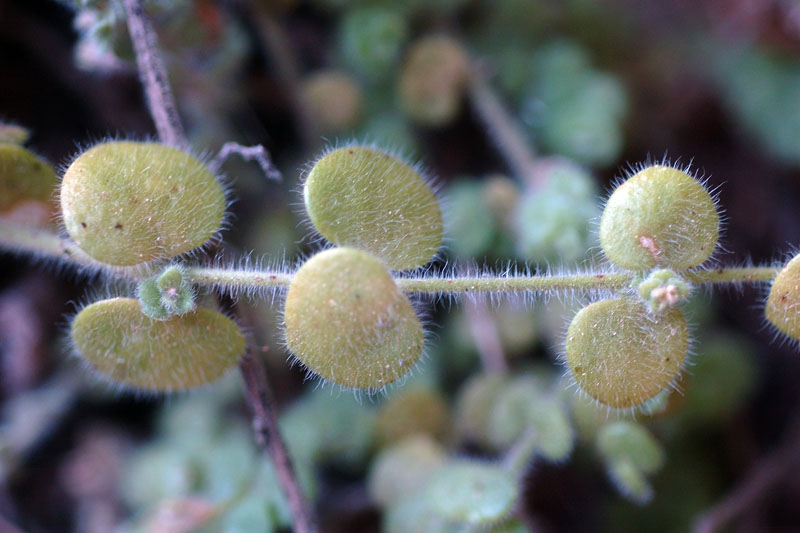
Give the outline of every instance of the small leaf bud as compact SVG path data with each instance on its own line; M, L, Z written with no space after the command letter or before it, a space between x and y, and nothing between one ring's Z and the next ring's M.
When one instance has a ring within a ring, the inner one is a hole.
M653 271L642 281L637 284L636 288L639 295L648 305L654 313L659 313L687 299L690 293L690 287L688 283L682 279L673 271L669 269L659 269Z

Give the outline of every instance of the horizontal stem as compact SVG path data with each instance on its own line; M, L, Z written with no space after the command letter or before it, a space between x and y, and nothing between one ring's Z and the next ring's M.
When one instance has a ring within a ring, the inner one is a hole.
M456 277L442 277L400 278L396 280L398 285L403 292L422 293L522 292L527 291L546 293L555 291L576 290L621 289L629 285L632 279L632 275L627 273L595 273L587 274L556 276L518 276L508 277L504 276Z
M591 273L555 276L542 275L494 276L445 276L427 275L423 277L399 277L395 280L402 291L412 293L452 293L529 292L549 293L559 291L618 290L629 286L635 273ZM32 228L0 220L0 247L45 258L53 258L79 266L103 272L114 277L136 280L146 276L147 269L139 267L114 267L94 260L70 240L43 229ZM280 271L237 270L229 268L186 267L187 280L196 285L234 289L288 288L294 274ZM679 272L689 283L702 284L761 283L772 281L781 269L774 266L736 267Z
M703 270L683 272L682 276L687 282L698 284L752 283L767 282L771 282L777 275L782 267L766 266L759 267L739 267L721 268L710 270Z
M275 288L288 288L292 280L292 274L273 271L243 271L219 268L188 267L185 272L185 277L190 283L203 286L222 286L230 288L248 288L252 289Z

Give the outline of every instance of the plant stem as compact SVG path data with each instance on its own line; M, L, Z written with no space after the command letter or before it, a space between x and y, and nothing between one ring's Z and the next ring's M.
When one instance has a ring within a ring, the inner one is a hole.
M479 67L474 67L472 71L468 88L472 105L479 117L486 127L490 138L505 160L511 171L517 178L535 188L542 186L543 174L535 172L535 156L526 136L512 117L485 81L484 76Z
M537 449L538 439L534 428L527 428L519 437L509 450L507 451L502 463L506 470L520 477L524 477L533 461Z
M188 144L169 83L166 69L158 52L157 35L151 22L147 17L141 0L124 0L128 27L134 50L142 84L145 89L149 109L161 141L169 145L181 148L187 148Z
M253 355L248 346L248 351L240 360L240 369L245 385L248 402L253 412L253 426L258 442L272 459L278 480L286 496L289 507L294 520L294 531L298 533L312 533L318 531L309 504L297 481L291 459L278 429L275 400L268 382L263 364Z
M286 496L292 517L295 531L299 533L315 533L317 529L311 508L300 487L291 461L278 429L275 401L268 382L262 361L247 351L239 361L239 367L245 384L248 402L253 413L253 425L259 442L272 459L278 480ZM140 75L146 91L151 114L156 124L161 141L179 147L189 147L174 101L164 65L159 55L157 37L151 23L146 17L141 0L124 0L130 32L136 54Z
M502 374L508 371L508 367L494 318L490 315L490 311L486 301L487 295L480 295L482 297L468 300L464 303L465 309L470 325L470 331L480 356L483 368L488 373Z
M549 293L561 291L616 290L628 287L634 277L634 273L596 273L555 276L507 276L489 275L460 277L428 275L421 277L400 277L395 280L403 292L436 294L527 292ZM0 248L45 258L52 258L81 267L89 267L115 277L136 280L146 277L147 270L140 267L123 268L106 265L91 258L73 242L45 230L32 228L0 220ZM186 279L196 285L234 289L288 289L294 274L279 271L237 270L229 268L212 268L186 266ZM678 272L686 281L696 284L719 285L741 283L770 283L782 268L774 266L756 266L752 267L734 267Z

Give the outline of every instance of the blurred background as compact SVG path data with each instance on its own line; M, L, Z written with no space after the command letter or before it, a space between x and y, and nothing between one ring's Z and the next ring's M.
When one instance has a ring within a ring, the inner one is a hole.
M317 248L303 221L300 182L304 168L326 147L357 139L390 148L422 163L440 188L445 204L447 247L437 265L468 269L529 265L535 272L600 265L594 229L610 186L642 162L667 158L705 177L725 215L724 234L712 264L782 263L800 246L800 3L792 0L405 0L150 0L146 6L156 25L182 116L196 151L213 155L226 141L265 145L284 179L269 182L256 165L232 159L222 168L234 192L232 227L225 234L231 259L249 253L274 265L293 261ZM676 388L634 413L610 413L577 398L558 360L566 322L586 300L574 297L533 304L509 301L496 305L420 301L433 331L424 364L404 385L370 399L319 385L288 365L280 334L280 301L242 301L256 319L259 343L281 406L281 423L305 487L316 502L323 531L460 531L413 498L425 483L425 472L401 473L465 456L490 460L508 453L520 429L497 427L510 402L503 389L548 406L546 431L510 520L493 525L492 531L682 531L706 525L732 531L800 531L800 356L796 345L777 337L763 319L764 288L699 291L687 306L695 337L691 362ZM200 391L160 399L119 393L86 373L65 342L68 318L83 301L106 290L100 280L82 278L52 265L3 254L0 273L0 516L26 531L286 531L290 519L269 463L255 447L237 373ZM0 0L0 118L31 130L27 146L59 170L83 147L105 138L151 139L155 133L140 88L121 4L100 0ZM645 448L659 459L625 472L602 436L621 418L640 439L630 454ZM29 223L54 224L45 214Z

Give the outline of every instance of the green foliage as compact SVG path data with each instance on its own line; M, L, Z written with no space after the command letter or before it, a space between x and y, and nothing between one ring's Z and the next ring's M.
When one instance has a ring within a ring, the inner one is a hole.
M464 93L470 70L469 59L460 44L450 37L435 35L422 38L414 42L407 54L399 79L399 94L403 108L414 121L429 127L440 127L452 121L460 111Z
M524 468L534 460L563 461L571 454L576 438L593 443L613 483L630 499L640 504L654 497L649 478L665 463L664 449L644 425L628 420L635 415L666 440L675 436L663 419L707 425L733 414L753 387L754 366L739 343L715 339L698 359L693 379L680 376L691 344L683 306L695 283L750 280L715 278L700 266L714 254L721 227L716 203L703 183L685 171L661 163L643 166L612 192L600 220L599 241L611 268L551 277L510 274L455 275L436 261L446 226L449 248L459 261L507 258L514 252L527 261L570 265L585 258L595 240L589 224L599 214L596 179L585 167L608 167L622 154L629 101L619 76L596 69L582 46L547 34L557 8L549 3L505 0L499 3L393 4L381 1L318 0L335 20L338 40L325 68L303 77L295 97L315 135L359 131L401 148L436 146L420 140L408 121L433 129L452 125L462 112L475 79L501 85L522 106L524 119L542 151L568 157L537 157L529 174L512 169L518 181L491 175L477 181L454 180L448 188L450 210L445 224L434 189L419 170L384 148L355 144L329 150L313 163L303 185L304 205L313 227L334 246L312 255L296 271L287 267L266 274L238 268L196 267L186 255L217 235L225 217L226 193L209 166L178 148L152 143L107 141L80 154L64 174L60 194L63 223L72 241L103 266L77 258L102 273L137 282L137 298L116 298L88 304L71 322L72 342L85 362L109 382L139 391L164 392L207 385L233 367L245 348L245 336L233 320L205 306L214 298L197 287L238 290L285 289L284 332L287 347L310 373L343 387L372 392L405 379L421 358L426 336L409 293L444 295L483 292L521 297L458 319L444 329L436 371L381 400L377 407L323 390L308 392L288 406L279 423L302 485L312 498L328 464L352 477L369 472L369 498L382 508L385 531L525 531L525 525L510 515L521 502ZM292 522L270 462L260 458L243 425L228 421L220 406L169 405L153 443L137 451L123 479L125 502L140 516L185 498L198 498L209 507L208 531L275 530ZM748 69L771 79L758 80L730 71L732 103L768 145L791 161L792 148L770 141L779 103L791 101L793 66L757 56L744 61ZM0 212L27 200L48 201L57 180L52 168L21 146L28 134L23 129L0 124ZM571 377L588 399L568 396L548 371L525 369L508 355L531 354L541 334L552 342L559 303L551 299L542 310L530 306L528 295L562 296L573 292L613 298L589 303L573 317L562 346ZM774 280L765 310L768 321L793 339L800 339L800 263L794 257ZM102 45L105 60L133 59L121 13L108 3L79 4L96 15L81 31L81 44ZM184 16L200 6L218 16L215 3L169 2L149 6L167 21L181 19L172 30L201 56L217 42ZM511 35L476 37L472 42L426 32L474 12L490 27L508 27ZM228 79L241 59L227 23L219 23L224 58L212 53L216 81ZM483 76L483 65L466 50L489 49L500 79ZM195 142L221 135L208 119L191 131ZM41 252L68 261L67 239ZM478 461L456 458L471 446L492 457ZM218 92L200 88L191 92L212 101L228 87L222 84ZM181 111L197 119L205 107L189 102ZM193 84L192 75L174 66L177 83ZM279 231L271 228L258 241L272 247ZM671 391L686 386L684 405ZM753 96L752 83L767 89L764 96ZM784 143L792 124L774 134ZM397 273L429 265L429 272ZM499 352L500 364L491 368L493 351ZM393 108L395 92L405 116ZM458 390L451 412L448 392ZM423 36L405 46L411 32Z
M372 389L382 388L407 374L421 356L424 343L422 326L408 298L400 291L384 265L366 252L349 248L335 248L318 253L304 264L294 277L286 298L285 315L286 340L290 350L308 369L326 379L348 387Z
M559 158L553 158L539 163L545 180L543 187L526 191L515 210L514 225L517 247L521 256L536 262L560 262L569 264L582 259L595 238L590 229L590 223L600 213L596 202L597 192L595 182L587 170L571 161Z
M603 212L599 232L603 250L613 263L630 270L644 270L657 266L678 269L686 269L699 265L711 256L716 247L719 234L719 218L714 200L702 184L685 171L662 165L651 165L643 168L619 186L610 197Z
M800 150L794 141L800 133L800 106L796 103L800 89L800 62L786 54L763 47L745 47L732 53L727 47L712 54L714 59L713 68L725 101L733 116L758 142L765 149L784 162L794 165L800 164Z
M55 172L51 166L33 153L19 145L15 139L25 139L19 132L10 131L0 131L0 135L6 135L7 141L0 140L0 212L4 212L12 209L21 203L34 201L45 202L51 199L58 182Z
M532 81L524 98L522 117L546 149L590 166L605 166L617 160L623 145L623 121L627 112L627 96L624 87L612 75L593 69L584 51L574 43L563 41L548 46L538 52L531 76Z
M401 49L408 34L408 27L405 17L397 9L381 6L365 6L348 11L340 22L340 39L345 57L354 69L363 73L373 80L382 80L389 76L399 60Z
M664 463L664 451L660 444L645 428L638 424L626 421L620 421L605 426L598 435L597 442L598 451L606 462L609 475L616 484L621 492L634 501L640 503L645 503L652 498L652 490L645 476L653 474L661 469Z
M327 239L337 245L355 247L369 252L384 261L392 270L403 270L421 266L431 260L440 247L442 239L442 219L438 202L431 188L419 172L396 156L375 148L353 145L330 151L317 161L308 175L303 189L306 209L315 228Z
M177 256L201 246L219 231L223 219L226 203L223 188L208 168L200 161L178 149L154 143L122 142L109 142L94 146L75 159L64 174L60 192L61 210L65 227L70 236L83 250L99 261L113 265L128 266Z
M582 390L601 403L618 408L634 407L652 398L676 379L681 369L689 347L689 334L686 320L681 310L673 307L661 315L652 315L640 301L629 299L617 299L596 302L584 307L573 319L567 332L566 349L566 359L573 377Z
M497 466L473 461L454 460L439 468L432 476L427 485L425 493L430 500L432 508L448 521L471 525L480 525L496 523L507 517L519 496L520 489L517 481L512 474Z
M372 500L383 506L388 506L394 502L399 501L408 495L416 493L423 488L430 477L446 460L446 450L428 436L424 435L412 435L383 450L374 461L369 474L368 487Z
M767 319L783 333L796 340L800 340L800 316L797 311L800 300L800 256L795 256L780 272L773 282L771 287L766 305L765 312Z
M194 312L164 320L154 320L143 313L138 300L130 298L115 298L96 302L86 307L72 320L71 335L74 346L87 365L112 382L126 387L153 392L178 390L201 386L216 380L236 364L245 347L245 339L238 327L227 317L211 309L199 308Z

